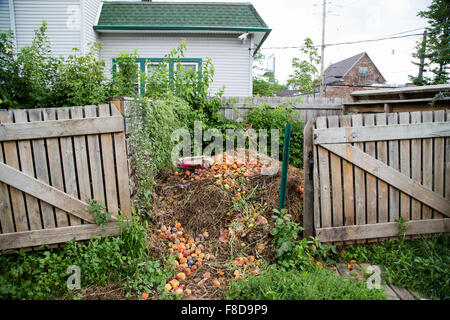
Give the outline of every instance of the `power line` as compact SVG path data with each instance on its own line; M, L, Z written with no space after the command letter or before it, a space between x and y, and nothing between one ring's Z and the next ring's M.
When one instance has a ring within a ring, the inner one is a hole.
M346 42L332 44L328 44L325 46L332 46L337 45L350 44L368 42L380 41L384 40L395 39L408 37L415 36L423 35L421 34L411 34L409 35L397 36L381 38L377 39L361 40L360 41Z
M422 28L418 28L405 31L393 34L387 35L389 36L393 36L406 33L414 31L422 30L428 28L426 27L420 27Z
M394 36L375 39L360 40L356 41L352 41L337 43L326 44L324 45L325 47L332 46L343 45L360 43L369 42L381 41L386 40L403 38L415 36L422 36L422 33L416 33L418 34L413 34L398 36ZM301 46L293 46L273 47L264 47L261 49L298 49L306 47L303 45ZM322 47L322 45L314 45L314 47Z

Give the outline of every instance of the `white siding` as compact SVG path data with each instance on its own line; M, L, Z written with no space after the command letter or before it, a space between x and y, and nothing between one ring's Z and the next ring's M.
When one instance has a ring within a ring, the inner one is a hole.
M10 18L9 5L9 1L7 0L0 0L0 31L6 31L10 29Z
M96 23L97 13L98 12L101 0L81 0L84 6L83 11L84 16L83 19L83 37L82 41L85 43L83 45L84 49L84 53L88 52L90 47L89 44L97 41L97 35L93 28Z
M80 30L81 16L80 0L68 0L64 1L52 0L41 1L33 0L14 0L14 4L16 28L16 35L18 47L21 48L31 44L34 35L34 31L39 28L43 20L47 20L47 35L51 43L53 55L59 55L66 56L73 53L72 48L81 48Z
M102 33L99 40L104 43L101 53L101 58L105 60L107 70L111 70L112 64L112 58L118 56L120 51L126 50L132 52L135 48L141 58L162 58L174 48L181 44L182 39L185 39L187 48L184 57L187 58L211 58L213 64L215 69L215 74L211 88L212 92L217 92L225 85L224 96L252 96L251 80L252 64L252 59L249 48L251 44L249 40L244 44L236 38L239 35L205 35L201 36L185 35L154 34L106 33Z

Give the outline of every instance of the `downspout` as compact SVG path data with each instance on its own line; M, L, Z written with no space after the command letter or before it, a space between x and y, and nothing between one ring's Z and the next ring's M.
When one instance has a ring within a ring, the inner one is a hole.
M16 29L15 17L14 4L13 0L9 0L9 6L10 24L10 29L13 31L14 35L15 49L17 53L19 49L18 48L17 38Z
M249 66L250 71L249 69L250 78L249 83L250 81L249 88L249 97L253 96L253 57L254 39L253 34L251 34L250 38L249 57L250 61Z
M85 32L84 34L85 26L85 13L85 0L80 0L80 7L81 5L80 12L80 47L82 55L85 55L86 53Z

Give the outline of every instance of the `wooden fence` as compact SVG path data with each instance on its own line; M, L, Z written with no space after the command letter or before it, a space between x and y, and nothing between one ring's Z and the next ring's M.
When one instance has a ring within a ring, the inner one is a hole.
M351 102L349 101L343 103L345 113L351 112L362 113L375 113L379 112L383 113L398 112L428 111L443 110L450 109L450 97L444 95L450 90L450 84L442 84L440 85L433 85L412 87L388 89L355 91L350 94Z
M339 244L346 242L363 241L397 236L400 229L397 219L401 217L406 220L407 235L450 232L450 147L450 110L395 113L359 114L340 116L322 117L309 121L305 128L304 162L305 166L305 190L304 217L305 235L315 235L324 242L332 242Z
M233 120L245 119L250 110L263 104L267 104L272 107L279 106L291 106L294 111L298 112L298 116L305 123L309 120L319 116L338 115L343 114L343 110L342 103L347 101L347 99L338 98L300 97L287 98L285 97L234 97L232 98L228 97L224 98L225 106L220 109L220 112L227 118Z
M110 223L106 224L104 229L95 224L95 219L89 209L89 199L95 199L99 204L104 204L109 212L118 213L120 209L128 217L131 213L126 150L123 118L114 106L106 105L62 108L19 110L0 110L0 249L8 249L48 245L53 246L73 239L84 240L96 235L116 235L120 232L119 225L116 218L112 218Z

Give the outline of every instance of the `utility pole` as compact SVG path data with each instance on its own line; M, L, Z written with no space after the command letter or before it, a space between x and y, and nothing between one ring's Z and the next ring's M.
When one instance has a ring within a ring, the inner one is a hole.
M324 79L324 59L325 39L325 30L326 10L326 1L328 0L323 0L323 4L322 21L322 36L321 55L321 71L320 75L321 79L320 86L320 95L321 99L323 97Z
M418 77L419 81L422 81L423 79L423 74L425 61L425 55L427 36L427 31L425 30L423 34L422 49L421 47L420 59Z

